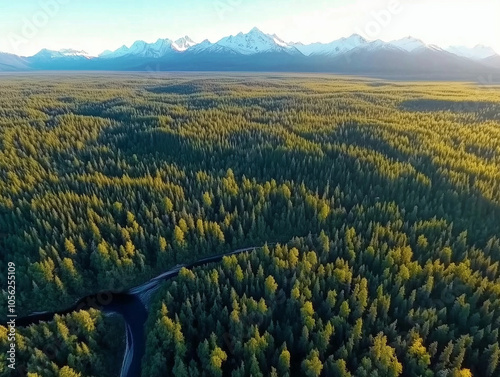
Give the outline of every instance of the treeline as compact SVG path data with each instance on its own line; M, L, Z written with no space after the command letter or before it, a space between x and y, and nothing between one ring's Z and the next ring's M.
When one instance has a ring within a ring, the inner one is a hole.
M10 77L2 81L0 104L0 226L0 269L9 261L17 263L17 306L20 314L69 306L79 297L103 290L122 290L142 282L171 266L242 247L277 242L285 244L294 237L324 234L331 240L342 240L348 229L356 234L354 246L349 248L349 266L371 246L374 254L385 254L392 243L403 244L413 252L413 263L424 269L429 261L441 260L446 266L462 263L489 284L497 285L500 254L500 126L493 110L500 99L499 91L462 84L408 84L330 77L284 77L184 78L133 76L84 76L79 77L59 76L56 83L50 75L33 79ZM409 300L416 309L420 299L407 296L416 288L402 283L401 301ZM112 370L95 372L81 365L74 370L83 376L112 375ZM374 279L389 279L390 271L375 269ZM34 373L43 363L33 360L27 363ZM382 242L372 235L392 230ZM360 366L352 362L344 358L353 374ZM59 369L69 364L67 356L57 361ZM426 348L434 342L420 334ZM57 334L43 330L48 341ZM386 322L375 328L386 332ZM7 307L1 295L0 310ZM409 335L411 329L395 329ZM325 364L325 352L317 357ZM473 316L479 306L470 309ZM389 343L396 341L387 334Z

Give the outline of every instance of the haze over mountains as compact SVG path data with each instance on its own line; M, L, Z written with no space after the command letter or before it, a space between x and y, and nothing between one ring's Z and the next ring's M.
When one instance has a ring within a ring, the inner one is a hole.
M43 50L31 57L22 57L6 53L0 53L0 71L49 70L86 70L207 71L242 71L327 72L381 74L482 74L488 72L497 75L500 70L500 56L492 49L486 46L479 45L475 47L454 46L446 48L431 45L412 37L386 42L380 40L370 41L356 34L327 43L304 44L299 42L293 43L286 42L276 35L267 34L254 27L250 32L225 37L214 43L207 40L197 43L187 36L176 40L160 39L153 43L142 41L136 41L129 47L123 46L114 51L105 51L95 58L84 51L65 49L59 51Z

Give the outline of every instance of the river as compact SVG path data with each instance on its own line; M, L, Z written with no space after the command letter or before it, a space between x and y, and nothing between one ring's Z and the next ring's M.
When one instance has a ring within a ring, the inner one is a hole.
M262 246L238 249L222 255L207 257L186 265L178 265L152 279L147 282L123 292L103 292L81 298L72 306L65 310L57 312L38 312L16 320L16 326L24 327L46 321L52 321L55 315L65 315L76 311L96 308L109 315L121 315L125 322L126 349L124 354L120 377L139 377L141 373L141 364L145 349L145 323L149 314L150 301L153 294L159 287L161 283L176 276L183 267L189 269L212 263L221 261L224 256L236 255L254 250Z

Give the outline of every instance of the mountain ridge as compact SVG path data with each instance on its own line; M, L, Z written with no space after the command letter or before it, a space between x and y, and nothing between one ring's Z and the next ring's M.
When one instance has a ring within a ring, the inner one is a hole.
M160 70L259 70L282 70L342 72L377 72L387 70L407 71L424 73L440 71L445 72L460 70L473 73L483 70L500 70L499 57L492 48L480 45L473 47L456 46L443 48L410 36L388 42L380 40L368 40L357 33L328 43L317 43L305 44L298 42L286 42L275 34L267 34L255 27L246 33L241 32L220 39L213 43L206 39L198 44L187 35L177 39L160 38L151 44L139 39L129 47L125 45L113 51L107 49L96 57L90 55L85 52L72 49L64 49L57 51L45 49L30 57L21 57L10 54L0 53L0 71L25 70L143 70L150 66L165 67Z

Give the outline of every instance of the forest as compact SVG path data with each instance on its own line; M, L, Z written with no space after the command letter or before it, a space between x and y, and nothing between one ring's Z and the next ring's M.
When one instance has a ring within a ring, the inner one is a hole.
M119 292L142 283L176 265L242 248L264 245L251 252L225 257L222 262L179 271L179 276L164 283L153 298L146 327L146 352L142 362L142 376L211 377L371 377L487 377L500 375L500 86L458 82L407 82L344 76L304 74L93 74L34 73L26 76L5 75L0 78L0 269L5 275L9 261L16 263L16 307L19 315L68 308L80 297L106 290ZM57 377L118 377L125 347L123 321L92 308L57 317L52 321L17 329L17 371L7 369L8 329L0 325L0 376ZM0 300L0 323L7 322L7 285L3 279Z

